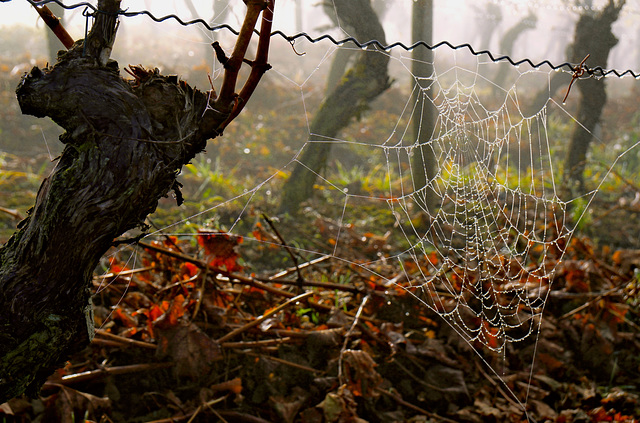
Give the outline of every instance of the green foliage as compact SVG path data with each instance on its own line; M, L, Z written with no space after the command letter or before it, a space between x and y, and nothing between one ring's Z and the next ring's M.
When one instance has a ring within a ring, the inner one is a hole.
M572 222L576 223L576 227L579 231L584 229L588 227L592 222L592 214L588 208L590 204L589 197L579 197L570 203L569 211L570 209L570 218Z

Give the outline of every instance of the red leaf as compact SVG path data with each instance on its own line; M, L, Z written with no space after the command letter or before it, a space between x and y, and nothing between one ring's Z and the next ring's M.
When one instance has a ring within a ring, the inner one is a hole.
M212 267L224 267L229 271L235 271L243 269L237 262L239 257L236 251L236 247L243 241L242 237L229 235L221 232L213 231L199 230L197 240L199 245L203 247L206 255L208 257L209 263Z
M199 270L197 266L193 264L188 262L184 262L181 266L181 271L182 279L185 280L192 278L192 277L196 276Z
M120 308L116 308L114 311L114 318L116 318L121 321L122 325L129 328L138 326L136 320L125 311L124 311Z

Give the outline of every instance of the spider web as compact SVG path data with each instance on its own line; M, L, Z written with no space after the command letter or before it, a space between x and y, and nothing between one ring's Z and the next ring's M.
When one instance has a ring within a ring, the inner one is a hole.
M316 215L316 236L306 242L298 240L293 250L309 260L328 255L405 290L443 319L464 340L499 377L499 371L482 355L485 350L504 356L511 344L537 338L554 273L580 220L569 217L572 203L578 200L589 203L598 192L598 188L567 198L559 187L556 150L560 144L549 124L551 113L571 123L577 122L567 107L554 99L549 87L553 71L544 68L514 67L476 56L465 50L450 50L446 46L434 51L433 74L422 78L411 73L411 54L398 49L366 53L388 55L395 86L378 99L379 106L341 132L338 138L310 132L312 117L324 95L323 86L330 64L340 49L350 49L361 55L361 49L348 44L339 47L329 42L296 42L295 51L284 41L274 39L274 49L288 49L287 63L270 70L269 83L295 95L272 108L282 114L272 122L262 115L252 116L248 123L240 121L211 147L215 156L231 138L234 148L244 154L235 166L249 168L254 176L242 192L231 193L185 219L160 228L155 234L194 235L176 230L182 223L208 224L219 214L231 215L225 232L244 237L246 242L268 243L252 234L258 208L272 216L277 215L276 194L295 167L300 165L316 176L315 201L324 202L322 217L310 201L302 213ZM273 139L275 146L283 151L261 164L260 145L241 137L247 131L274 130L287 111L299 120L295 140ZM437 113L433 128L421 127L431 135L425 145L418 145L411 134L411 125L422 118L419 97ZM332 152L325 169L316 170L303 159L303 153L316 144L330 144ZM428 147L436 157L435 175L414 168L412 158ZM506 82L496 83L491 78L504 66L509 67ZM548 92L545 103L536 106L533 99L540 90ZM420 186L414 178L417 170L425 172L426 186ZM215 83L221 71L212 58L210 67ZM424 206L432 192L438 206L432 210ZM368 250L357 259L352 256L355 246ZM388 268L400 268L402 274L389 275ZM371 210L371 219L363 218L363 210ZM231 167L220 166L220 173L231 172ZM386 105L396 112L383 114ZM318 244L317 237L329 241ZM251 103L244 114L251 114Z
M536 332L554 269L546 256L553 255L560 258L572 230L566 224L567 203L558 197L546 121L546 107L526 117L518 102L518 82L540 71L530 70L519 73L514 84L506 90L499 87L500 101L493 107L484 104L479 93L483 81L478 68L483 65L478 61L474 70L457 64L432 76L431 86L435 93L433 101L421 92L436 108L438 116L429 144L437 160L437 173L426 186L416 191L402 187L388 204L400 222L410 222L403 233L412 243L406 252L416 264L414 271L407 274L418 297L446 320L470 343L478 342L496 352L502 352L507 343L522 340ZM384 149L390 173L404 177L403 157L421 153L417 145L386 144ZM431 213L423 205L428 191L435 192L440 207ZM412 224L412 216L421 211L426 217L426 228ZM446 81L448 74L456 74L450 83Z
M517 69L514 81L505 88L495 85L486 76L498 66L465 52L438 51L436 72L414 87L438 111L435 128L421 128L432 132L428 145L436 154L437 172L428 182L425 187L415 187L411 157L423 149L409 136L412 120L421 118L415 96L409 94L398 119L389 126L386 138L373 143L361 137L362 127L344 130L344 139L329 139L323 134L313 133L292 161L282 168L286 171L300 165L315 174L326 198L335 204L336 231L332 238L333 251L321 251L340 259L349 248L351 227L364 232L369 225L372 231L402 240L390 244L406 246L403 250L384 254L378 252L379 259L357 264L377 274L381 263L394 259L402 266L409 284L401 285L444 319L471 345L479 344L502 354L507 344L523 340L536 333L554 270L574 229L567 216L568 201L560 199L556 184L547 125L547 104L527 115L520 104L518 94L522 89L548 85L549 72L537 69ZM366 195L357 180L345 181L344 175L313 171L311 165L304 162L302 152L313 144L330 143L336 155L363 157L362 162L383 164L386 187L375 196ZM362 222L356 209L367 205L388 209L394 221L381 231L378 222ZM420 79L409 73L410 57L391 55L392 60L414 80ZM439 208L430 213L424 205L428 191L436 193ZM299 83L292 82L303 92L308 78Z

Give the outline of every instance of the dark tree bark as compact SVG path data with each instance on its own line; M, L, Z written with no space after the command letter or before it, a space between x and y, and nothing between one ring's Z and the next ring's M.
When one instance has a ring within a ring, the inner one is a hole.
M118 64L109 58L116 32L120 0L99 0L99 12L84 49L80 40L68 52L62 53L54 67L42 69L34 67L18 86L17 95L23 113L52 119L67 131L59 138L66 146L53 173L42 182L34 206L15 234L0 250L0 403L25 391L33 395L49 375L72 353L84 347L94 335L89 288L93 270L114 239L129 229L142 226L146 216L155 210L159 199L173 190L180 201L179 185L176 178L182 166L204 149L208 139L219 135L248 98L265 70L273 5L272 1L250 0L244 24L233 53L225 65L225 79L219 98L211 102L207 93L200 92L174 76L167 76L138 67L133 68L137 79L128 82L119 75ZM264 10L258 53L250 76L239 96L234 93L237 75L259 15Z
M340 131L348 125L354 117L361 115L371 102L390 86L387 68L389 57L376 51L376 47L370 47L367 51L363 51L353 66L346 71L339 84L324 100L310 125L310 132L330 140L337 137ZM297 165L283 187L283 197L280 207L280 212L297 212L300 204L311 197L317 175L326 165L331 147L331 143L309 143L302 154ZM334 4L341 25L353 28L355 38L362 42L374 39L386 44L383 27L371 6L370 0L334 0Z
M581 190L584 184L583 175L587 153L593 138L592 134L600 119L602 111L607 99L604 80L599 78L590 78L574 82L581 93L581 97L577 113L577 120L579 124L575 125L568 148L564 166L564 178L570 189L576 186ZM612 24L618 19L619 13L625 3L625 0L609 0L607 6L596 14L585 12L580 18L576 26L573 47L573 55L572 62L579 63L590 53L588 63L590 67L599 66L606 69L609 53L618 41L611 31Z

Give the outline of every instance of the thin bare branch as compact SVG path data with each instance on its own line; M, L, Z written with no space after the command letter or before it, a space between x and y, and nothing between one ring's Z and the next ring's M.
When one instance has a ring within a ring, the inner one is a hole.
M227 120L226 120L217 131L222 132L227 125L241 112L252 95L265 72L271 68L268 62L268 56L275 3L275 0L267 0L267 5L263 12L260 34L256 58L251 64L252 70L248 78L238 96L235 106Z
M223 111L231 110L236 98L235 90L239 71L245 57L255 27L260 14L267 4L265 0L250 0L247 4L248 9L241 29L231 56L224 65L225 71L222 85L219 97L215 103L215 109Z

